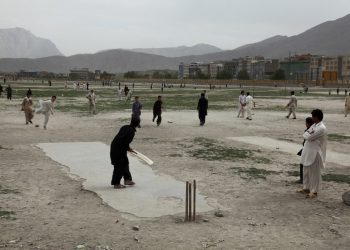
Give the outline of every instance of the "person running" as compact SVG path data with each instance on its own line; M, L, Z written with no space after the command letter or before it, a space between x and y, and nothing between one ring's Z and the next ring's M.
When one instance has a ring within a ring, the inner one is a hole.
M37 109L35 109L35 113L39 114L43 114L45 116L43 128L46 130L47 129L47 125L49 118L50 114L53 115L54 104L56 100L56 96L52 96L50 100L43 101L41 100L38 102L40 103L40 107Z
M162 104L163 106L162 97L160 96L158 96L158 98L156 102L154 103L153 108L153 117L152 121L155 122L153 121L157 118L157 125L158 127L161 123L162 117L161 118L162 110Z
M201 96L198 102L197 108L200 122L200 126L203 126L205 124L207 113L208 105L208 101L205 97L205 94L203 93L201 93Z
M138 120L139 122L138 128L141 128L140 122L141 124L140 115L141 117L142 104L139 100L139 97L137 96L135 96L135 100L132 106L132 120Z
M245 113L246 99L245 93L242 89L240 96L239 97L239 111L237 117L238 118L243 118L245 117Z
M327 142L327 129L323 122L323 113L320 109L316 109L311 112L314 124L305 132L303 136L305 140L305 144L301 156L301 163L303 166L303 188L297 191L300 193L307 194L307 198L316 198L319 192L321 185L321 171L325 165Z
M27 126L30 122L32 125L33 111L32 106L33 102L32 101L31 96L28 92L26 96L23 100L22 103L22 111L24 111L26 124Z
M139 120L132 119L130 125L126 125L121 128L111 143L110 154L111 163L114 167L111 183L115 189L125 188L125 185L131 185L129 186L135 185L135 181L134 183L129 169L129 161L127 155L127 151L134 152L130 145L135 135L136 129L139 125ZM120 182L123 177L124 179L124 185L121 185Z
M286 108L289 108L289 112L286 117L288 120L290 116L292 113L293 115L293 119L296 119L296 114L295 114L297 106L297 99L295 95L295 92L293 91L291 91L291 96L289 101L287 105L286 104Z

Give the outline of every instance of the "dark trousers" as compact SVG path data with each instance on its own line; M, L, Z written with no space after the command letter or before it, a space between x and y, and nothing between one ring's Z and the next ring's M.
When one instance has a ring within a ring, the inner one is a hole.
M154 113L153 116L153 122L157 117L156 123L157 121L157 125L160 125L162 120L161 113Z
M11 94L7 94L7 98L8 100L12 100L12 95Z
M300 164L300 182L303 183L303 166L304 165Z
M126 180L132 180L132 178L131 174L129 170L129 164L127 163L123 164L118 164L114 165L114 169L112 178L111 185L119 185L122 178L124 178L124 182Z
M200 114L199 113L200 125L204 125L205 123L206 115Z

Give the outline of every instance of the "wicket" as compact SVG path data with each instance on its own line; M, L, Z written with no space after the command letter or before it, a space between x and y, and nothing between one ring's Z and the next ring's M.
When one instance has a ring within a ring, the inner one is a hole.
M185 221L195 221L196 217L196 180L193 180L193 200L192 197L192 183L191 183L188 181L186 181L186 186L185 205L186 205L185 210Z

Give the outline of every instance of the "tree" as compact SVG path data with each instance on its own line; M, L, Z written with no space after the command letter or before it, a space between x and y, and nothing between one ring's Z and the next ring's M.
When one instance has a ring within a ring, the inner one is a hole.
M221 70L223 71L219 71L216 77L218 79L232 79L233 77L233 76L232 72L231 72L227 70Z
M247 70L240 70L237 75L237 79L240 80L248 80L250 79L249 72L248 74Z
M283 69L279 69L275 71L271 78L273 80L284 80L286 79L284 70Z
M124 74L124 78L137 78L137 73L134 71L129 71L125 73Z

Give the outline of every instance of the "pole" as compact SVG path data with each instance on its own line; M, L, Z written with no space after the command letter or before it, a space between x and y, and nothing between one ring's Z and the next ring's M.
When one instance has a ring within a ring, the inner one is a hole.
M195 221L196 217L196 180L194 180L193 183L193 221Z
M188 198L189 184L187 180L186 182L186 189L185 200L186 198L185 203L186 203L185 206L186 206L185 209L185 221L188 221Z
M189 205L189 209L187 210L189 210L188 219L190 222L192 219L192 215L191 217L192 209L192 203L191 205L192 201L192 194L191 185L192 187L191 183L187 184L189 185L188 189L189 193L188 191L189 195L188 194L189 198L188 196Z

